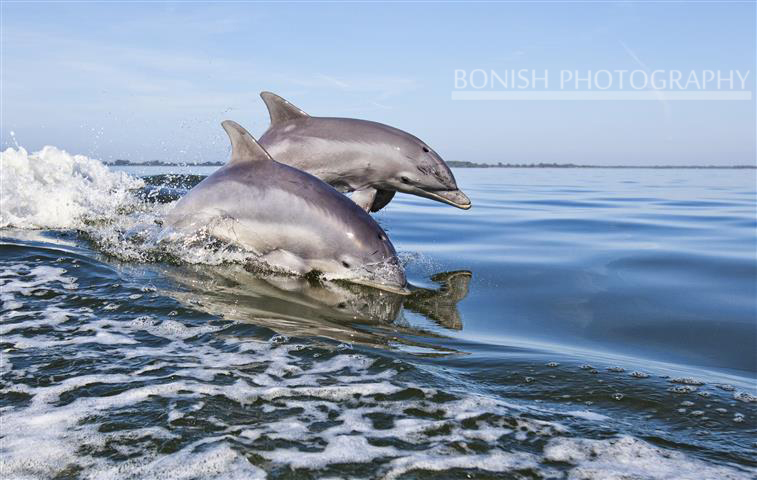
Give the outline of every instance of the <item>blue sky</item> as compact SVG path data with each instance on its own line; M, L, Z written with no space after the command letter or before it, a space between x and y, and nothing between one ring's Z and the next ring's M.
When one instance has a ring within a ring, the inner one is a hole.
M218 123L233 118L259 136L267 127L268 118L258 92L273 90L313 115L358 117L391 124L419 136L448 160L521 163L544 162L607 164L751 164L755 162L755 101L452 101L455 69L548 69L555 79L560 70L638 69L750 71L746 90L755 90L755 3L478 3L406 4L304 3L67 3L2 3L2 144L36 150L47 144L105 160L127 158L136 161L158 159L189 162L227 159L228 141Z

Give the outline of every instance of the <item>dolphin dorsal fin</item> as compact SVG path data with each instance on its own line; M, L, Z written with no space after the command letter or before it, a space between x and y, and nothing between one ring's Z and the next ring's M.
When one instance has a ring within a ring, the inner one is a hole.
M263 91L260 95L268 109L272 125L294 119L308 117L309 115L283 98L271 92Z
M268 153L254 138L248 131L234 121L226 120L221 124L228 135L232 146L231 159L228 164L231 165L241 163L256 163L260 162L273 161Z

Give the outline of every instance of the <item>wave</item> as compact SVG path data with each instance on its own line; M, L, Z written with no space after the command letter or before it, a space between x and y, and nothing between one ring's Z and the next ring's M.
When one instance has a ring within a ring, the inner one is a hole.
M99 161L82 155L72 155L53 146L47 146L38 152L30 153L23 148L8 148L0 154L0 175L3 179L3 187L0 193L0 227L12 227L24 229L69 229L82 228L89 222L111 218L114 213L132 204L136 200L131 191L144 185L143 181L121 172L113 172Z

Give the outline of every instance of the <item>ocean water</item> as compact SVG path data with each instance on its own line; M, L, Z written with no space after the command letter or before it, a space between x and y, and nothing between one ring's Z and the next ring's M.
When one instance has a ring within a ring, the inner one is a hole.
M474 204L468 212L401 194L375 217L387 231L401 255L414 290L408 298L343 284L315 284L299 278L263 276L245 270L246 253L212 240L188 242L165 235L160 222L172 203L213 168L117 168L50 147L33 154L15 148L2 153L0 204L0 478L290 478L745 479L757 476L757 324L757 233L755 170L459 169L453 173Z

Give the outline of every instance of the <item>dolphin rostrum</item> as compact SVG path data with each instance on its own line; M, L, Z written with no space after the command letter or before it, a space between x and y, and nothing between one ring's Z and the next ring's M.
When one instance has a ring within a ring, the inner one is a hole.
M272 267L302 274L314 271L322 272L327 279L342 279L389 290L402 290L406 283L404 272L397 258L395 249L383 230L370 216L342 194L312 175L275 161L269 155L244 128L231 120L221 123L230 139L232 147L231 160L190 190L167 215L166 223L180 234L205 233L254 253L259 260Z
M272 124L260 139L261 145L278 161L308 172L343 192L354 192L351 198L366 211L376 212L388 204L398 191L436 200L463 209L471 207L470 199L458 188L452 172L440 156L418 138L401 130L377 122L348 118L312 117L279 96L269 92L262 92L261 96L267 106Z

